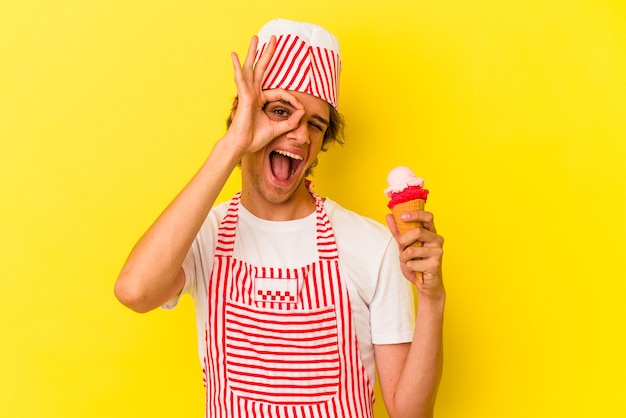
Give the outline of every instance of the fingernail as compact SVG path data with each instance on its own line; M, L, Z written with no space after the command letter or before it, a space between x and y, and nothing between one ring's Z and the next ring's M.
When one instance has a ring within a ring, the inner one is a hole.
M408 213L404 213L402 214L401 214L400 218L405 221L410 219L408 218L410 217Z

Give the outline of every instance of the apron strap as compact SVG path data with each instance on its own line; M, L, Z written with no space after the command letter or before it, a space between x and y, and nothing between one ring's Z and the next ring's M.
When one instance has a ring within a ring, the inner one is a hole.
M334 232L328 217L324 208L324 202L317 194L312 191L312 181L306 180L306 187L309 192L315 199L316 213L316 239L319 258L325 260L338 259L338 252ZM236 233L236 227L238 219L238 210L241 196L241 192L237 192L231 200L226 213L219 226L215 255L224 256L231 256L233 252L234 248Z
M329 260L338 259L338 252L334 232L326 212L324 209L324 202L318 195L309 189L309 191L315 199L316 203L316 209L317 219L316 223L317 237L317 246L320 259Z
M240 200L241 192L237 192L230 202L226 214L219 225L215 255L224 256L231 256L234 249L236 230L236 226L238 218L238 207Z

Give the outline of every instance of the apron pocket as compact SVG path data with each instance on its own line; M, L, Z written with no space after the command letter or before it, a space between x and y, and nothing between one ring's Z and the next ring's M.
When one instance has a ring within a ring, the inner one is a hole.
M261 309L227 300L225 308L226 331L225 335L226 355L226 373L229 387L237 396L261 402L284 405L300 405L326 402L337 393L339 381L339 354L337 320L334 306L313 310L277 310Z

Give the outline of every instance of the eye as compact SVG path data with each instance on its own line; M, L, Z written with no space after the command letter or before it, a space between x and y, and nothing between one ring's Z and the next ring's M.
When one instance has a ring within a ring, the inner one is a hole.
M277 108L272 110L272 112L278 116L283 117L289 117L289 112L288 114L287 110L281 108Z
M273 102L265 104L264 111L268 117L272 120L278 121L283 120L288 118L291 114L290 110L279 102Z
M308 124L314 128L314 129L319 131L320 132L324 132L324 127L316 123L315 123L312 122Z

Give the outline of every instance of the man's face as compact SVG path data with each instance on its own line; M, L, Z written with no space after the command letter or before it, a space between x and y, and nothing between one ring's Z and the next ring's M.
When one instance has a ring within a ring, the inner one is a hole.
M279 136L262 149L257 152L246 155L241 162L244 191L257 198L261 198L272 204L281 204L300 196L308 196L304 186L304 181L307 170L313 163L321 150L325 133L328 127L330 114L329 106L327 102L314 96L305 93L290 91L304 107L305 113L295 129ZM270 119L278 121L286 119L296 110L291 104L281 101L267 103L264 109L265 113Z

